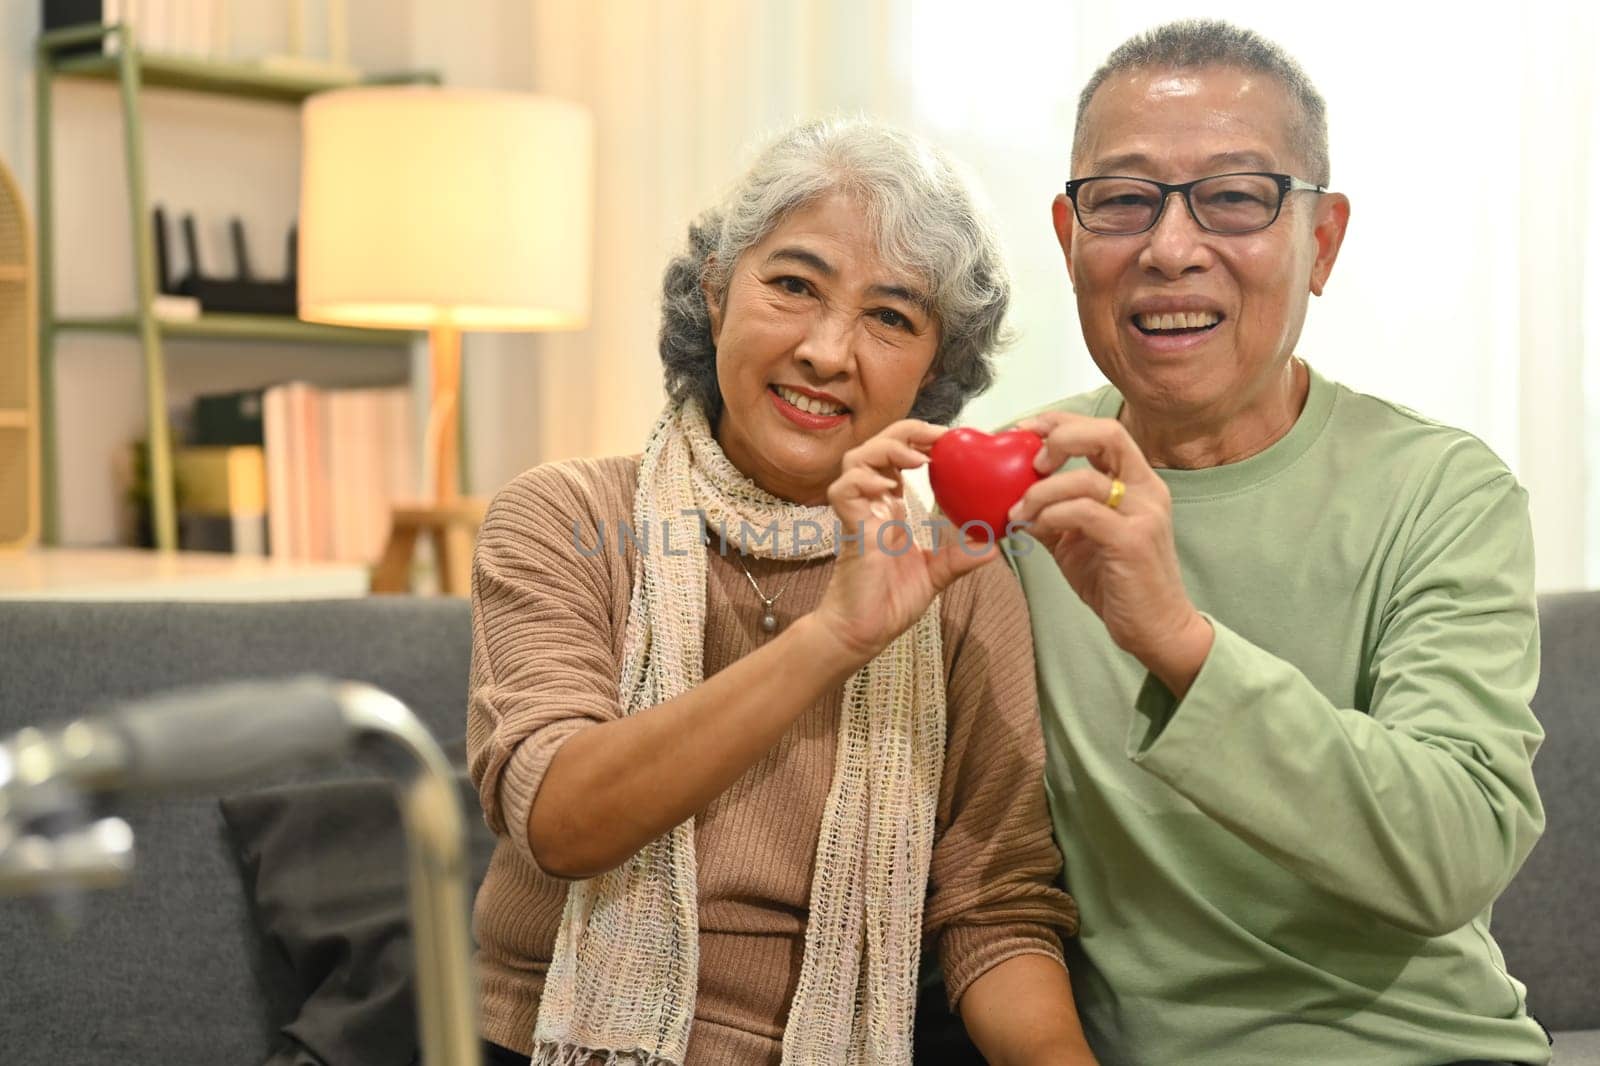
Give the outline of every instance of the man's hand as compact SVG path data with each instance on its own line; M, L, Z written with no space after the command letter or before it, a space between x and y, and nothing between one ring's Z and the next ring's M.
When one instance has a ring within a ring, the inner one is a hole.
M1209 654L1213 636L1210 625L1194 606L1184 586L1176 554L1169 491L1119 421L1053 412L1019 422L1017 428L1033 431L1045 440L1034 467L1047 474L1076 456L1086 458L1090 466L1052 474L1031 487L1011 512L1010 521L1029 524L1027 531L1049 550L1070 586L1103 621L1114 643L1140 660L1181 700ZM1125 486L1119 505L1111 508L1114 478Z

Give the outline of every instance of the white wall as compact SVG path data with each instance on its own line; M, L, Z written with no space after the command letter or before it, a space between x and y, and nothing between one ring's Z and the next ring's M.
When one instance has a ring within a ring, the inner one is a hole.
M230 214L244 219L255 269L268 275L285 269L284 238L296 211L299 159L298 112L288 106L152 89L143 107L148 196L176 212L196 212L205 267L213 271L232 268L225 227ZM54 140L58 311L63 314L120 312L132 307L133 275L119 99L112 84L56 81ZM119 533L117 467L128 443L144 433L145 405L140 349L129 337L65 332L58 337L56 364L60 531L65 544L110 544ZM347 0L351 61L367 71L437 68L449 84L516 88L527 84L531 13L527 0ZM166 344L169 406L179 412L199 393L257 386L298 376L328 384L389 383L425 373L422 353L315 346L182 342ZM39 19L38 0L6 0L0 7L0 157L17 175L34 207L33 50ZM473 337L468 340L469 453L475 465L468 484L496 484L530 462L528 447L501 449L499 442L518 438L505 422L513 407L501 389L480 398L475 365L526 362L527 339ZM231 51L238 57L283 51L288 39L286 0L232 0ZM313 25L307 35L314 46L322 38Z
M450 84L535 89L583 101L596 110L599 142L594 322L584 334L466 338L469 489L485 494L526 466L551 457L637 449L660 400L654 344L658 274L690 219L737 173L746 145L791 120L839 108L863 108L924 131L974 167L995 203L1016 280L1013 323L1021 335L993 391L970 406L968 421L989 425L1041 400L1095 384L1046 212L1066 173L1076 88L1111 47L1135 30L1202 9L1188 0L1152 0L1138 7L1045 0L987 5L980 14L958 0L349 0L353 58L368 69L435 66ZM1350 234L1327 296L1313 304L1300 351L1332 375L1478 433L1512 464L1531 491L1543 588L1600 581L1600 256L1600 214L1593 205L1593 153L1600 114L1595 17L1557 0L1536 0L1494 24L1357 1L1331 12L1265 0L1217 0L1203 10L1263 30L1296 54L1329 98L1335 182L1356 204ZM152 194L208 214L214 246L226 211L245 215L264 261L293 212L296 135L292 112L269 106L153 92L147 106ZM116 117L110 87L61 84L59 94L61 304L80 310L125 308L132 285ZM144 425L137 350L128 339L65 336L59 361L65 533L79 544L109 539L114 504L109 457ZM326 351L170 345L174 397L315 370L322 381L403 375L405 358ZM31 58L37 3L0 2L0 155L32 189ZM282 44L284 0L237 0L239 49L267 51Z
M1043 401L1098 384L1049 220L1049 203L1068 176L1077 90L1112 49L1132 34L1176 17L1216 15L1267 34L1299 59L1328 100L1334 186L1355 203L1349 235L1326 295L1314 301L1297 351L1328 375L1479 435L1504 458L1530 491L1541 589L1600 582L1600 447L1586 442L1585 423L1600 406L1583 391L1600 379L1600 313L1600 270L1581 246L1597 183L1591 131L1600 120L1595 14L1565 0L1529 0L1499 19L1443 18L1430 8L1351 0L1333 9L1263 0L1147 0L1139 6L1055 0L1008 0L976 9L964 0L683 0L661 2L534 0L536 86L589 104L598 122L595 320L586 334L539 339L539 383L529 415L543 458L637 450L660 403L654 344L660 271L691 219L737 174L750 146L795 120L856 107L922 132L971 166L992 199L1015 281L1012 322L1020 340L1002 359L996 388L968 406L965 421L991 426Z
M589 106L597 124L593 315L588 331L545 335L536 339L538 385L520 416L537 441L536 457L551 460L576 455L630 454L640 450L664 400L657 346L662 269L684 245L690 221L715 202L768 138L803 117L859 110L897 120L902 112L887 82L888 0L678 0L663 2L536 0L533 46L536 89Z
M32 167L22 165L31 158L31 148L24 154L26 143L31 136L30 104L31 100L31 50L38 23L37 5L16 0L0 5L0 158L16 175L25 194L31 202L33 183Z
M895 70L910 90L914 125L975 165L995 202L1016 281L1012 322L1021 334L990 393L970 404L965 417L978 426L994 424L1047 398L1096 385L1101 381L1084 345L1047 208L1068 175L1077 91L1112 48L1139 31L1182 16L1220 17L1268 35L1298 59L1327 101L1334 187L1352 198L1350 228L1327 291L1312 303L1297 351L1327 375L1478 435L1506 461L1529 490L1541 589L1600 584L1600 429L1600 385L1600 239L1595 221L1600 163L1593 150L1600 124L1600 24L1590 6L1562 0L1524 0L1490 20L1429 6L1350 0L1333 8L1265 0L1148 0L1133 4L1008 0L974 19L963 0L894 0L905 33L896 37Z

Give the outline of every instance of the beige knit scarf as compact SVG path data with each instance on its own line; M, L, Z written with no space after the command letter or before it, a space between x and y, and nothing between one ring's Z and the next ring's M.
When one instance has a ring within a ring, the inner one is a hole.
M783 1038L785 1066L909 1065L922 918L944 748L945 706L938 600L917 623L846 682L834 774L820 827L801 973ZM693 821L649 843L617 869L570 886L535 1028L533 1066L683 1066L697 990L698 928ZM693 401L664 411L643 454L633 515L635 530L649 530L651 551L640 551L626 627L620 689L624 712L631 714L681 695L702 682L707 568L699 512L738 549L763 558L811 559L834 551L836 528L831 509L794 505L767 493L741 474L722 453L700 408ZM908 493L909 521L920 544L928 540L921 507Z

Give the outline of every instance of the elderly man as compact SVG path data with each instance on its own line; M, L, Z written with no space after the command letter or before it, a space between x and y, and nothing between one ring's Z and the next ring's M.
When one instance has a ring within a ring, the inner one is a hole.
M1503 464L1476 438L1336 384L1294 354L1309 299L1327 285L1350 215L1346 197L1330 192L1324 104L1295 61L1255 34L1216 22L1169 24L1120 46L1082 91L1067 191L1052 206L1087 345L1111 385L1061 402L1019 424L1045 436L1038 482L1011 514L1033 537L1013 539L1013 559L1030 601L1049 761L1050 802L1083 928L1069 960L1084 1027L1104 1064L1431 1066L1460 1062L1547 1063L1549 1044L1489 933L1489 910L1539 836L1544 820L1530 765L1543 733L1529 709L1539 663L1527 495Z

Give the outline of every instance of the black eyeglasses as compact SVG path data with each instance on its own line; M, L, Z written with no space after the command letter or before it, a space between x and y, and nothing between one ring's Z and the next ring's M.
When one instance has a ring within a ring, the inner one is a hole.
M1299 190L1323 193L1327 188L1281 173L1241 172L1210 176L1185 183L1170 184L1142 178L1115 176L1101 176L1070 180L1065 185L1066 195L1072 200L1079 223L1090 232L1102 235L1137 235L1157 225L1172 193L1180 193L1192 218L1204 231L1225 235L1239 235L1264 229L1276 221L1288 192Z

